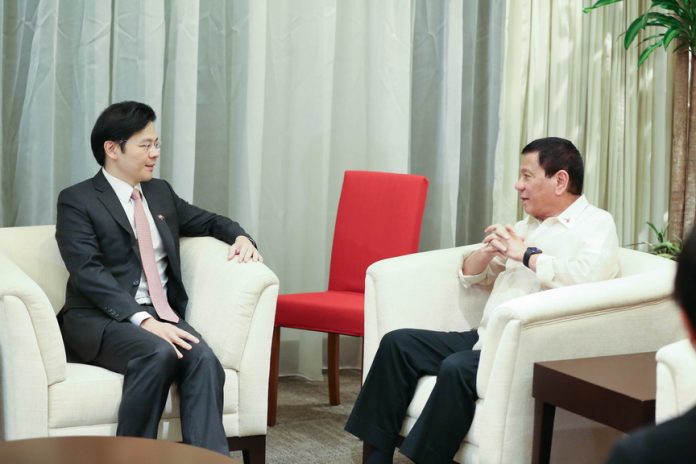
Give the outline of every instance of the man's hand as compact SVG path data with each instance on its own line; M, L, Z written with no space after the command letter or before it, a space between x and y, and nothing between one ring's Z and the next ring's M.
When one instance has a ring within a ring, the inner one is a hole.
M199 343L199 339L191 334L171 324L158 321L154 318L151 317L146 319L141 323L140 327L156 335L170 343L174 349L179 359L183 357L177 346L186 350L192 350L192 345L187 342L187 340L193 343Z
M513 226L509 225L494 224L486 228L485 231L488 235L484 239L484 248L491 247L500 253L505 257L517 261L521 262L527 247L523 239L516 234Z
M231 260L238 256L238 262L264 262L262 257L249 238L243 236L239 236L235 239L235 243L231 245L229 251L227 259Z

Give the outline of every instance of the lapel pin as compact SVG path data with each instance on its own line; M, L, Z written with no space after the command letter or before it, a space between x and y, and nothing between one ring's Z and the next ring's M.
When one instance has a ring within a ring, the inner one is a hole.
M163 220L165 220L165 218L163 214L157 214L158 219Z

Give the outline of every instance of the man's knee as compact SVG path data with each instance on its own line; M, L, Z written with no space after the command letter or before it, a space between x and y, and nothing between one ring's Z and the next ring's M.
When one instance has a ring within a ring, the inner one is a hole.
M413 338L416 329L411 329L405 328L403 329L398 329L391 331L384 335L380 341L380 349L387 350L398 349L402 347L407 341Z
M154 345L151 353L145 357L147 363L149 368L162 372L167 372L174 371L176 368L178 357L174 348L168 342L164 341L161 343L157 343Z
M223 370L221 363L215 354L209 346L205 344L197 344L189 351L185 351L182 353L191 363L196 365L200 369L205 369L222 374Z
M455 353L445 358L442 362L437 376L438 380L451 379L455 379L461 382L475 385L476 376L478 368L479 358L479 353L473 351L465 352Z

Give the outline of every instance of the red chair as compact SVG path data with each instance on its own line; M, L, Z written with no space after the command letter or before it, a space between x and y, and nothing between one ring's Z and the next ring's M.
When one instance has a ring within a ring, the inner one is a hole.
M363 336L363 319L365 276L367 267L378 260L418 252L421 224L427 195L428 181L424 176L362 171L346 171L337 212L330 267L328 290L320 292L279 295L277 303L270 365L268 403L268 426L275 425L277 409L277 392L279 369L280 328L284 327L328 333L328 368L330 405L340 405L338 364L339 360L339 335Z

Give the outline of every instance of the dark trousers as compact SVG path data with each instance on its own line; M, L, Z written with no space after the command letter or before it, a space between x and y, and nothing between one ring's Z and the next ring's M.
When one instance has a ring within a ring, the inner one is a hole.
M179 386L181 427L183 442L229 455L229 450L222 422L224 371L218 359L196 330L182 319L175 325L201 339L199 344L190 343L193 347L190 351L178 347L184 358L178 359L172 346L163 339L127 321L110 321L104 331L100 351L91 363L124 375L122 398L119 410L117 435L156 438L159 423L171 384L175 381ZM153 307L143 307L149 312L154 315Z
M399 329L386 334L381 341L373 363L346 425L346 430L374 447L384 450L394 449L409 404L414 394L418 379L426 375L437 375L436 384L421 414L401 446L401 452L417 463L450 463L471 425L475 409L476 393L476 380L480 351L471 349L479 338L476 331L462 332L441 332L413 329Z

